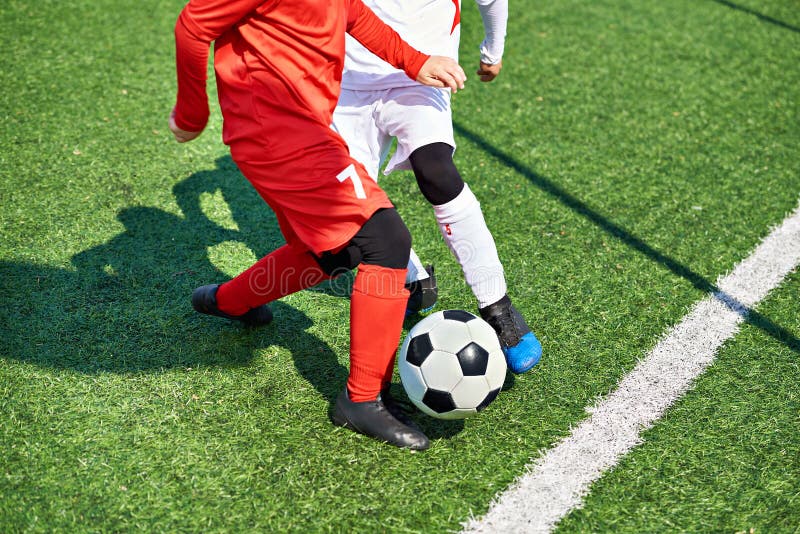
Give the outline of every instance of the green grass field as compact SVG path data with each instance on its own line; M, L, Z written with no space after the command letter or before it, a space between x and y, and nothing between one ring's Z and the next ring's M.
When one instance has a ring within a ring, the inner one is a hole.
M481 84L475 75L454 99L458 167L480 200L507 272L511 295L542 341L545 356L534 372L508 379L499 399L477 417L459 423L416 417L434 443L424 454L398 450L330 424L327 414L348 373L347 278L287 297L273 305L276 321L264 329L250 330L193 313L188 299L193 287L230 278L283 242L273 215L237 170L220 138L220 114L214 105L209 129L191 145L176 145L165 124L175 92L172 30L181 1L97 2L7 0L0 8L0 27L7 46L0 62L0 460L0 532L449 532L486 511L492 499L586 416L586 408L608 392L688 309L797 206L800 189L800 4L797 0L542 2L512 1L504 71L493 84ZM691 390L642 436L644 442L595 484L581 507L558 525L561 532L800 532L800 277L795 271L764 301ZM475 303L410 173L392 175L382 181L412 231L418 255L438 268L440 308L475 310ZM472 74L483 30L477 8L464 1L461 64Z

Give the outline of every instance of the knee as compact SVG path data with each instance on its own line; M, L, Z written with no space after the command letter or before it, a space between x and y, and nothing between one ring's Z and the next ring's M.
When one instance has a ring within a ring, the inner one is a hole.
M386 244L390 248L401 251L410 251L412 242L412 238L409 230L395 208L380 211L367 222L370 224L374 221L377 226L377 233L386 237L381 242ZM403 267L406 266L408 257L403 262Z
M328 251L315 258L321 269L328 275L334 277L357 266L361 263L376 265L396 269L405 268L408 263L411 245L411 234L397 212L394 208L379 210L369 218L348 244L336 252Z
M442 205L457 197L463 188L464 183L452 159L453 148L445 143L433 143L416 149L409 157L419 188L425 198L433 205Z
M380 209L366 222L350 242L359 249L361 255L360 262L394 269L407 268L411 246L411 234L400 216L394 208Z

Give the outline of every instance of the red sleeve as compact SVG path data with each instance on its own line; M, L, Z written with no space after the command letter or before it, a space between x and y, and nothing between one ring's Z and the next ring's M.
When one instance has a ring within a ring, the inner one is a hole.
M382 21L367 7L359 0L350 0L347 32L369 50L395 67L403 70L412 80L416 80L419 71L430 56L419 52L408 44L390 27Z
M265 1L263 0L192 0L183 8L175 27L177 81L178 91L175 109L175 122L179 128L189 131L201 131L206 125L209 114L208 100L206 91L207 71L210 44L237 22Z

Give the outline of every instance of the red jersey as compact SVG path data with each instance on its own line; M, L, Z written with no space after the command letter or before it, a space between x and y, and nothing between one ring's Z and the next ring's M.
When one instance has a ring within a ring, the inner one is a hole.
M206 72L210 42L215 42L214 62L220 103L224 118L223 141L230 146L235 160L284 160L295 156L298 149L330 140L330 126L340 90L345 50L345 31L371 51L415 79L419 70L428 57L412 48L358 0L191 0L180 14L175 29L177 59L178 89L175 122L182 130L199 131L205 127L209 113L206 85Z

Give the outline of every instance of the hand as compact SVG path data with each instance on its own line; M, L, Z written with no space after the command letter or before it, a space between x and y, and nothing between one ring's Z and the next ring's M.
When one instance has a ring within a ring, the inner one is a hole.
M202 130L194 132L190 131L184 130L178 127L175 121L175 110L173 109L170 114L169 119L169 127L175 138L178 143L184 143L192 140L198 137L202 132Z
M497 77L502 67L502 61L495 64L487 64L481 61L479 68L476 73L480 76L480 80L483 82L489 82Z
M418 74L416 81L428 86L451 89L454 94L459 89L463 89L466 76L463 70L456 61L448 57L442 56L431 56L423 65Z

